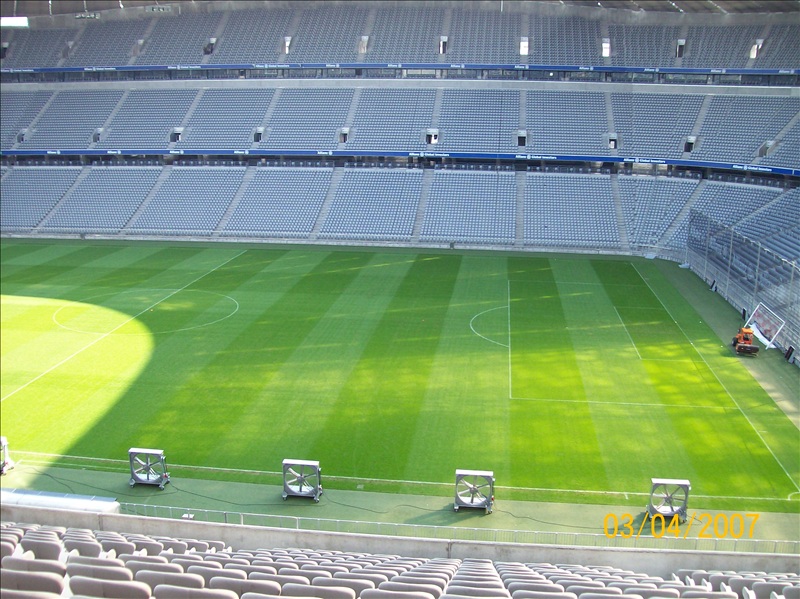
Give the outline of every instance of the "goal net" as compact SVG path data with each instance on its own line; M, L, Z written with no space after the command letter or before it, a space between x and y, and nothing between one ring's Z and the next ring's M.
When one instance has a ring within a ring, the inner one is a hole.
M745 326L751 328L758 339L764 344L766 349L769 349L775 345L775 340L785 325L785 321L763 303L759 303L750 315L746 322Z

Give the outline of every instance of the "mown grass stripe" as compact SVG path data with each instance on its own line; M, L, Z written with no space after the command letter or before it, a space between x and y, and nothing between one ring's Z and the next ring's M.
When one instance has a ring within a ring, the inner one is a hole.
M285 360L304 340L306 335L326 312L338 288L346 288L348 276L330 276L343 265L359 264L369 257L359 253L329 253L310 256L308 270L283 282L283 291L270 297L274 286L269 277L243 267L241 271L245 278L239 281L240 287L251 281L246 297L239 297L246 326L233 331L224 325L207 331L199 329L171 336L174 341L166 346L182 345L193 354L177 380L168 369L160 378L164 386L158 390L157 408L150 421L141 423L138 434L139 442L147 442L173 433L172 451L178 459L187 463L204 463L215 450L214 444L197 446L197 438L218 439L228 432L237 415L260 398L260 390L270 381ZM255 459L248 445L239 447L240 455ZM327 292L313 292L321 281L327 282ZM162 357L167 362L174 358L164 352ZM230 267L237 272L239 265L234 260ZM242 256L242 267L252 259ZM214 288L213 276L205 285ZM272 424L266 421L263 428L265 433ZM226 278L230 275L223 270L219 276ZM194 337L200 342L186 345Z
M283 362L273 377L260 390L258 400L254 401L240 414L233 415L230 430L221 440L221 447L215 457L230 463L254 460L254 467L264 467L263 455L303 458L310 456L331 464L327 457L328 447L319 455L313 450L317 437L336 408L336 400L361 360L375 357L363 355L368 343L385 314L414 259L414 255L371 254L367 263L357 271L357 275L336 297L325 314L306 336L303 342ZM243 456L239 440L242 435L252 438L261 438L259 455ZM278 468L281 460L273 459L270 467ZM336 464L325 471L329 474L340 466Z
M586 398L556 283L548 260L543 258L509 258L510 345L511 397L555 397L567 399L582 399Z
M431 383L430 374L461 261L461 256L419 254L406 273L383 317L367 343L361 360L338 395L335 405L312 447L312 455L324 455L336 465L338 475L398 479L405 473L410 449L426 392Z
M403 480L445 481L452 485L455 469L462 468L494 470L499 480L511 480L509 424L511 418L508 397L508 348L486 339L508 339L507 305L507 267L505 258L466 254L461 260L457 278L435 350L427 387L409 451ZM488 338L475 334L469 327L470 321L479 313L484 313L475 323Z

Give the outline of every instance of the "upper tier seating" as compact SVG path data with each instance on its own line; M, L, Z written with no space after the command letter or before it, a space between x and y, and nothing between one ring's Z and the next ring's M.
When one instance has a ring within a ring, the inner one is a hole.
M176 148L195 148L238 149L249 148L254 142L254 130L262 124L273 95L273 89L212 89L203 91L200 99L185 127L180 140L174 144Z
M728 161L797 167L800 153L800 125L788 126L800 112L800 98L788 97L604 92L592 91L453 89L445 86L429 89L337 87L265 88L90 90L74 89L52 92L2 91L2 149L192 149L213 150L247 149L327 151L452 151L620 156ZM761 145L778 138L776 150L759 159ZM687 139L694 131L700 131L693 152L684 152ZM435 143L425 138L432 131L439 131ZM615 133L617 148L608 140ZM707 115L700 109L707 103Z
M1 66L9 68L88 66L210 64L349 63L462 63L602 66L607 63L601 53L602 39L608 34L611 46L610 65L634 67L751 68L791 69L800 66L800 52L793 41L800 37L800 27L797 23L732 25L687 25L652 22L632 23L610 14L575 16L541 10L521 14L485 6L416 6L403 3L382 5L345 3L332 6L231 10L216 12L186 11L181 14L135 14L131 20L85 20L76 28L3 32L3 41L10 45ZM678 58L676 52L679 37L686 40L683 58ZM750 51L760 38L764 40L756 58L750 59ZM529 38L528 55L520 54L521 37ZM205 47L213 37L217 40L212 54L205 54ZM447 36L447 51L440 53L440 37ZM292 37L287 55L283 39ZM367 48L360 47L364 36L368 37Z
M143 49L134 62L141 65L190 64L197 64L201 62L204 55L203 48L215 34L222 20L224 12L201 14L188 14L177 17L164 17L155 20L154 28L148 37Z
M757 156L760 146L765 142L774 138L800 110L800 97L786 98L731 96L716 96L712 98L709 110L703 122L699 135L699 145L692 153L692 158L703 160L717 160L750 162Z

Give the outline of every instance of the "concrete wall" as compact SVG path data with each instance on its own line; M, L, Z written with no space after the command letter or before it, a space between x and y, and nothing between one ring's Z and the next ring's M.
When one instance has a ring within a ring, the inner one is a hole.
M620 567L667 578L680 568L715 570L761 570L771 572L798 572L798 555L631 549L600 547L580 547L477 542L446 539L431 539L307 531L153 518L125 515L82 512L4 504L0 508L0 518L5 522L23 522L121 532L223 541L234 549L281 548L294 547L400 555L410 557L484 558L495 561L563 563Z

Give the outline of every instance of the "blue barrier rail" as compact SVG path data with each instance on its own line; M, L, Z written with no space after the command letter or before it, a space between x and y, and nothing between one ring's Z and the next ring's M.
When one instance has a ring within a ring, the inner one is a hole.
M439 158L468 159L486 161L596 162L630 164L658 164L699 168L706 168L755 173L800 176L800 168L791 168L737 163L643 157L517 153L467 152L413 151L375 151L319 150L243 149L239 150L206 148L200 149L183 149L149 148L147 149L65 149L43 150L0 150L0 156L36 157L53 156L237 156L268 157L283 156L363 158L373 157L426 158Z

